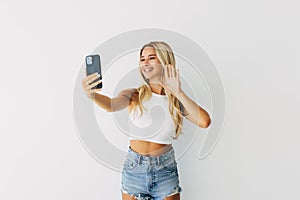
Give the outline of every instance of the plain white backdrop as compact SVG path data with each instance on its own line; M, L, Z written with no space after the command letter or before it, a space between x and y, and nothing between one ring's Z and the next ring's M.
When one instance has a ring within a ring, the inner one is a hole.
M203 47L216 66L223 80L226 94L226 119L221 138L211 154L203 160L197 160L196 155L187 153L180 163L181 180L183 188L182 199L225 200L268 200L299 199L300 169L299 153L300 149L299 123L300 105L300 84L299 47L300 43L299 10L299 2L290 0L286 1L257 0L247 1L227 0L197 1L140 1L134 0L90 1L39 1L35 0L21 1L5 1L0 2L0 48L1 70L0 86L1 94L0 115L1 119L0 134L0 200L42 200L120 199L120 174L103 166L90 156L81 144L74 127L72 105L74 84L85 55L92 51L103 42L120 33L141 28L158 28L172 30L187 36Z

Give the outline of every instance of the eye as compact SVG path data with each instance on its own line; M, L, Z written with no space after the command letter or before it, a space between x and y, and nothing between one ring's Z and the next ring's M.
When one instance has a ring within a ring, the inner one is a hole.
M145 59L141 59L140 61L145 61Z
M150 59L155 59L155 57L150 57Z

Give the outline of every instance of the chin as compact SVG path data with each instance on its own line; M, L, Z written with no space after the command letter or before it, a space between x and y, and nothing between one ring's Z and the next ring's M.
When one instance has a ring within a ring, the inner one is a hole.
M145 75L144 73L144 77L147 79L153 79L155 77L152 75Z
M157 82L157 81L161 75L155 74L147 74L149 75L145 74L147 75L143 74L146 79L149 79L149 81L153 81Z

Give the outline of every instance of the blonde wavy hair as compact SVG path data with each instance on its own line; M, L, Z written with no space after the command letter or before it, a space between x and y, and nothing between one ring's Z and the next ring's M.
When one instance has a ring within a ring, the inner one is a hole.
M174 54L170 46L164 42L160 41L153 41L146 44L141 48L140 53L140 58L142 54L142 52L146 47L150 47L154 48L157 56L159 60L162 65L166 65L169 64L174 66L174 70L176 70L175 63L175 59ZM173 94L169 93L163 89L163 94L167 94L166 95L169 101L169 112L176 128L176 134L174 138L175 139L179 138L177 137L182 133L183 113L182 115L183 109L183 107L181 103ZM132 95L136 97L132 100L131 105L135 112L136 112L137 107L139 107L141 115L143 114L143 109L147 110L142 104L143 101L147 101L151 98L152 94L151 88L149 82L144 76L141 70L141 67L139 67L139 71L142 78L143 82L136 90L134 95ZM174 114L175 111L175 116Z

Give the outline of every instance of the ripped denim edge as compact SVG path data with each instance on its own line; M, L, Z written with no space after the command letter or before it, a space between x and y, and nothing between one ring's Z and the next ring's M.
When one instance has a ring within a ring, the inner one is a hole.
M121 192L124 193L125 193L131 196L131 197L135 197L136 199L137 200L151 200L151 197L148 196L144 194L131 194L129 193L125 190L121 189ZM174 195L178 193L182 192L182 188L179 186L175 186L171 192L166 196L163 198L166 198Z
M121 189L121 192L129 195L132 197L135 197L136 200L150 200L153 199L149 196L145 194L131 194L129 193L125 190Z
M169 192L171 193L166 196L165 197L165 198L168 197L172 196L178 193L181 193L182 192L182 188L179 186L175 186L171 192Z

